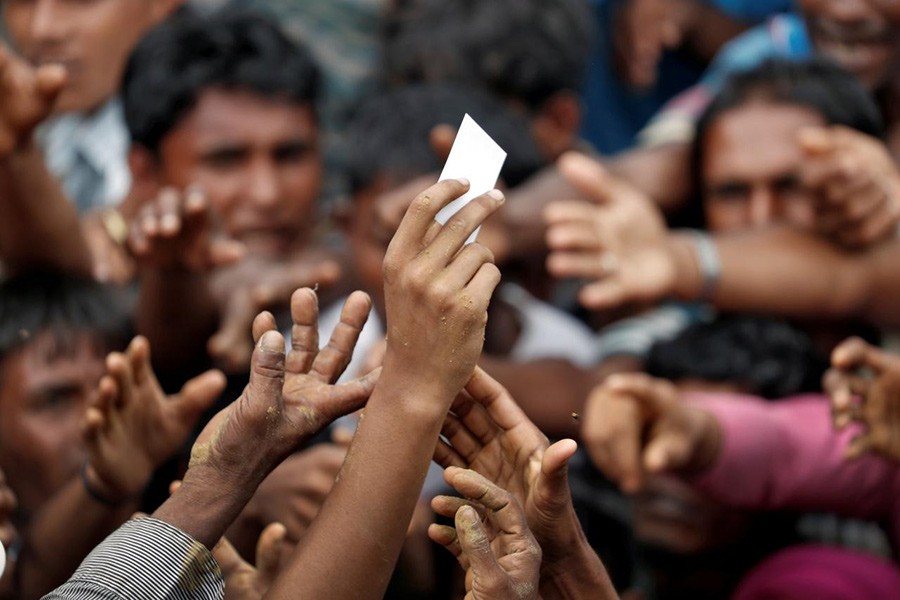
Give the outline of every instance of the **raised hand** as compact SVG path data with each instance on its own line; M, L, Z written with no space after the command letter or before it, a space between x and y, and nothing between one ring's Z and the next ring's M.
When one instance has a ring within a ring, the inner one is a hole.
M634 493L640 490L647 473L700 469L710 465L717 454L720 442L718 428L713 417L705 411L685 405L673 383L641 374L615 374L592 392L585 409L582 436L594 464L610 479L619 484L626 493Z
M327 253L313 250L307 250L281 262L249 256L238 264L218 270L210 278L210 289L220 315L220 325L207 344L210 355L228 371L241 372L247 368L253 347L246 335L256 316L262 311L289 307L292 295L299 288L333 285L340 278L341 270L337 262Z
M482 349L487 318L487 308L493 291L500 280L500 272L493 263L493 254L478 242L464 245L467 236L503 203L503 194L495 190L474 200L442 226L434 220L438 211L452 199L459 197L468 189L468 181L446 179L429 188L413 201L388 248L384 263L385 298L388 333L384 367L401 373L412 364L416 364L424 385L444 397L453 398L471 376Z
M281 568L286 530L280 523L272 523L263 530L257 542L255 563L252 565L243 560L227 538L223 537L211 552L221 569L225 584L225 593L224 600L261 600L277 576Z
M466 600L528 600L537 598L541 564L541 549L528 527L523 509L515 497L474 471L449 467L445 473L445 480L465 497L466 501L448 497L439 497L435 505L442 510L441 514L455 519L455 527L431 525L428 532L433 541L442 545L455 555L465 571ZM480 515L472 505L477 506L486 520L490 530L482 523Z
M640 90L654 86L658 75L658 65L665 51L677 47L683 39L690 2L679 2L671 0L628 0L621 5L617 15L613 48L615 63L620 77L628 84Z
M612 176L597 161L576 153L569 153L559 160L559 170L568 181L593 201L559 201L548 206L543 213L548 226L546 239L550 252L547 262L548 271L557 278L581 278L591 281L580 291L579 300L586 308L598 310L612 308L627 302L659 300L674 288L676 269L669 252L667 230L659 210L650 199L636 189Z
M808 129L801 132L800 143L806 155L803 165L803 182L815 191L820 200L816 208L817 225L820 231L841 245L852 248L866 248L885 239L895 237L900 219L900 174L894 161L884 143L863 133L839 126L826 128Z
M140 493L156 468L175 454L187 440L201 414L212 405L225 388L225 378L219 371L209 371L187 382L178 394L167 397L163 392L151 367L149 342L143 337L136 337L124 353L112 353L107 358L107 375L103 377L86 413L84 430L89 456L86 474L96 490L111 500L130 498Z
M435 461L447 468L448 482L457 487L450 479L462 468L474 471L508 492L522 508L528 525L543 550L541 594L546 598L615 598L615 592L599 559L587 543L573 506L567 478L567 464L577 448L573 440L563 440L550 446L548 440L528 418L502 386L481 369L477 369L464 391L457 397L446 419L442 433L447 441L439 441L435 451ZM452 516L459 507L459 499L437 497L432 506L440 514Z
M292 325L290 350L285 357L283 336L277 332L274 317L269 313L261 313L253 323L253 337L256 343L257 370L251 372L251 384L237 401L214 418L196 442L192 461L206 462L214 455L220 455L225 462L240 461L246 455L238 446L217 446L224 443L224 432L233 426L232 420L247 418L247 429L259 428L265 439L259 450L265 454L261 458L274 460L271 469L337 418L361 408L365 403L379 375L378 371L339 385L334 385L349 362L360 331L369 314L371 300L363 292L355 292L345 302L340 321L326 347L320 351L318 337L318 298L313 290L305 288L295 291L291 303ZM251 397L255 376L260 382L259 390L266 402Z
M194 187L183 192L172 188L165 188L153 199L143 204L129 225L128 246L140 265L146 267L203 272L235 262L243 256L244 249L241 243L214 235L212 210L202 190Z
M35 68L14 54L7 46L0 44L0 157L5 157L18 148L29 142L34 129L51 114L57 98L66 82L66 71L62 66L49 64Z
M858 338L851 338L838 346L832 353L832 368L824 376L824 388L830 396L835 425L839 429L843 429L853 422L862 423L864 432L854 437L847 450L847 458L855 458L867 452L875 452L896 461L900 461L900 357L890 354L870 345Z

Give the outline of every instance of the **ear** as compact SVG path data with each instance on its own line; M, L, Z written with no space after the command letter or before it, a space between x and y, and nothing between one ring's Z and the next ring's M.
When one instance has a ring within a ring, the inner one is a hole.
M578 138L581 121L582 110L579 98L573 91L562 91L553 96L537 109L532 120L532 133L540 149L550 160L554 160L566 151L573 148Z
M133 144L129 151L128 160L132 178L132 188L129 197L134 199L137 203L142 203L156 197L163 187L163 176L159 160L154 154L141 145Z

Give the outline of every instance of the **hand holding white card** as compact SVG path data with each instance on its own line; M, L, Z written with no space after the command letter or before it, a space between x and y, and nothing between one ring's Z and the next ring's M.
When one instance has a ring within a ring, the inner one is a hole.
M467 113L462 122L439 180L466 178L471 184L467 193L443 208L435 218L439 223L444 224L455 214L475 198L490 191L495 187L507 154ZM481 228L478 228L467 240L467 244L474 242Z

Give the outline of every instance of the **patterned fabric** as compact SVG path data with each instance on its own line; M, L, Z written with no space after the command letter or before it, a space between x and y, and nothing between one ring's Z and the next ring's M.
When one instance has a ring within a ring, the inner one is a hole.
M190 600L220 599L224 597L224 582L218 565L205 547L180 530L165 522L151 518L139 518L129 521L113 533L88 556L68 582L46 596L44 600Z
M771 57L802 60L812 56L813 49L805 24L800 16L793 14L776 16L766 23L748 31L725 46L719 53L698 84L671 100L639 135L639 142L645 146L655 146L676 142L688 142L693 139L694 125L706 107L722 86L729 75L737 71L752 69Z
M44 124L38 131L38 139L45 153L48 168L60 181L67 194L82 213L92 209L116 205L124 199L131 187L131 175L127 160L130 141L120 101L115 98L90 116L79 114L66 114Z

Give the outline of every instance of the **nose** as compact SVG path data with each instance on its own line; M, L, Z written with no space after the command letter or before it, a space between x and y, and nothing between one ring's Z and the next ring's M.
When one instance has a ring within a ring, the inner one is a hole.
M36 0L31 23L31 34L36 43L46 45L59 43L65 39L67 25L70 19L62 13L59 0Z
M260 158L252 162L248 184L247 196L255 207L270 210L276 208L280 201L280 195L279 174L275 164L271 160Z
M751 225L757 227L767 225L771 223L775 217L775 212L776 206L775 197L771 190L764 186L759 186L753 190L749 206L749 221Z

